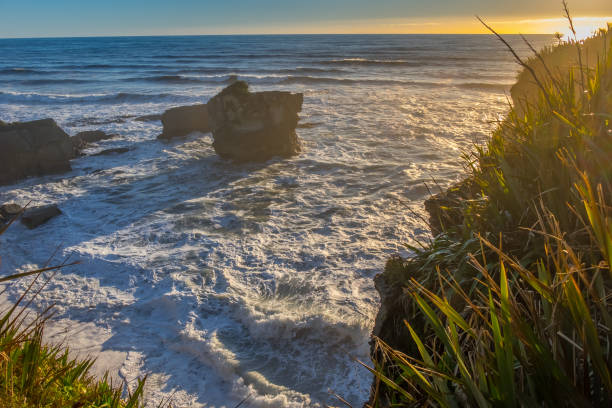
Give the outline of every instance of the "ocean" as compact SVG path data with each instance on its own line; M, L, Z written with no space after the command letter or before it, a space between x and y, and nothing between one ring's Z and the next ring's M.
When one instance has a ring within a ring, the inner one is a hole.
M68 133L100 129L119 136L88 148L88 154L114 147L130 147L126 154L75 158L70 173L29 179L0 188L0 203L57 204L64 214L33 230L14 224L0 239L1 275L67 259L81 262L56 274L32 306L36 310L55 302L56 314L46 333L50 341L67 343L77 354L99 353L98 366L133 387L137 377L149 374L146 395L152 406L170 396L177 407L232 407L245 400L243 407L300 407L340 405L333 392L358 407L367 400L372 377L355 359L369 363L368 344L379 302L372 278L384 268L386 258L396 253L410 255L404 244L430 239L422 201L461 178L465 171L461 153L484 142L509 109L508 91L520 69L503 45L491 35L302 35L298 36L212 36L31 39L0 39L0 121L23 121L51 117ZM161 132L161 122L139 120L139 116L158 114L171 107L205 102L235 79L247 80L252 90L285 90L305 93L298 135L304 146L300 156L253 164L233 164L215 156L211 134L193 134L166 144L155 139ZM527 36L537 49L552 43L553 36ZM16 299L28 281L6 287L5 297ZM518 36L508 36L523 56L530 53Z

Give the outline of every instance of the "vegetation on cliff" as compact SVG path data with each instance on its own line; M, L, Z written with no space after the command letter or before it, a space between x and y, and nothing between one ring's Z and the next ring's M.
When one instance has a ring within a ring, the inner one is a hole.
M468 179L427 202L433 228L441 233L421 248L411 247L415 256L405 260L396 256L388 262L382 278L388 290L382 294L384 311L373 342L375 380L370 406L508 406L612 406L612 269L612 91L612 32L608 29L583 42L572 40L521 62L526 67L513 91L514 106L486 146L466 155Z

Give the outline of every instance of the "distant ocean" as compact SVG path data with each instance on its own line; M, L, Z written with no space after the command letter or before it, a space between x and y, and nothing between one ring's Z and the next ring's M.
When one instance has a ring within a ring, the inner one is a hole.
M379 301L372 278L383 269L386 258L395 253L407 254L402 244L429 238L422 206L424 198L462 177L461 152L475 143L481 144L508 109L507 93L519 69L506 49L493 36L411 35L316 35L308 36L241 36L0 39L0 121L20 121L52 117L69 133L98 129L120 135L90 148L89 153L112 147L130 147L123 155L76 158L69 174L30 179L0 189L0 202L58 203L64 214L34 231L17 224L0 238L1 257L0 274L45 262L59 246L58 262L69 256L82 264L60 272L45 289L37 306L57 302L57 316L49 331L79 352L104 352L101 363L128 381L150 373L147 394L152 403L172 395L176 407L233 407L246 398L245 407L291 407L339 405L330 390L359 407L367 398L372 377L351 358L369 362L368 343ZM162 129L159 121L139 121L138 116L158 114L173 106L204 103L235 78L246 80L254 91L276 89L305 93L299 134L304 146L302 155L286 160L276 159L264 164L234 165L218 158L211 147L211 135L196 134L167 144L155 139ZM552 36L528 36L536 48L552 43ZM522 55L529 55L519 37L509 37ZM22 287L9 287L7 295L16 296Z

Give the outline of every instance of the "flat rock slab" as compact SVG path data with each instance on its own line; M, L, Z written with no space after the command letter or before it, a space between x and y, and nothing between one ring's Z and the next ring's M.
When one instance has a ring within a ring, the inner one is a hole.
M192 132L198 131L204 133L210 132L208 109L206 104L198 104L200 105L185 106L172 108L166 111L162 114L161 119L163 126L163 133L157 138L166 140L187 135Z
M218 155L224 158L239 162L256 161L265 161L275 156L288 157L298 154L301 150L300 142L295 131L299 119L298 114L301 110L303 102L303 94L277 91L271 91L251 93L246 82L238 81L226 88L208 102L208 109L214 142L213 146Z
M21 222L29 228L32 229L37 227L43 224L49 220L62 213L56 205L52 204L53 205L49 205L31 208L26 210L21 218Z

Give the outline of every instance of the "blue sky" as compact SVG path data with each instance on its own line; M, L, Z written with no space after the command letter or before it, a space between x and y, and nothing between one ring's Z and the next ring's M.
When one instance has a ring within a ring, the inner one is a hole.
M561 15L561 0L555 0L306 0L223 0L219 1L199 0L117 0L95 1L80 0L0 0L0 37L181 34L192 34L338 32L477 32L481 28L474 22L473 15L478 14L508 26L511 32L511 24L531 20L546 19L549 23ZM574 16L602 19L612 15L612 0L569 0L570 7Z

